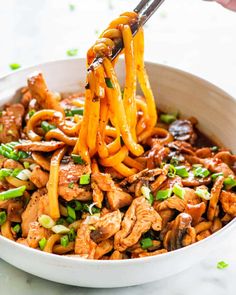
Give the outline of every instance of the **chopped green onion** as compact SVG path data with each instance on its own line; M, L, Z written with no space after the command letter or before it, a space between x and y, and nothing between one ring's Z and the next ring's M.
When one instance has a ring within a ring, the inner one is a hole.
M83 210L83 206L82 206L81 202L80 202L76 200L74 201L75 203L75 207L73 208L77 211L82 211Z
M30 163L28 162L24 162L23 164L25 169L29 169L30 165Z
M67 223L71 224L72 223L76 220L72 219L69 215L66 219Z
M141 188L141 192L143 195L148 201L151 205L153 205L154 199L153 195L151 193L150 187L149 189L147 186L142 186Z
M77 114L79 115L83 115L84 111L84 108L80 108L76 109L66 109L65 112L66 117L72 117Z
M228 267L230 265L226 263L227 262L221 261L217 263L217 268L219 269L223 269Z
M45 237L43 238L39 241L39 246L42 251L43 251L46 245L47 241L47 240Z
M173 156L170 161L170 165L171 164L174 166L178 166L180 161L179 160L177 157Z
M167 189L165 190L159 190L156 195L156 200L164 200L170 197L171 197L172 191L172 189Z
M68 188L73 189L74 187L74 182L70 182L68 185Z
M8 200L14 198L21 197L24 193L26 189L26 186L20 186L20 187L1 192L0 195L0 201Z
M11 169L4 168L0 170L0 180L3 180L4 178L12 175L12 169Z
M70 11L74 11L76 7L75 4L71 4L70 2L69 7Z
M74 222L76 219L76 214L75 209L71 208L73 207L67 206L67 210L68 216L72 219L73 219Z
M0 225L3 225L6 221L7 219L7 215L5 211L1 211L0 214Z
M140 241L141 246L142 250L143 248L144 250L149 248L153 246L153 242L151 238L145 238Z
M208 188L204 189L198 187L195 192L196 194L196 195L205 200L210 200L211 196L211 195L207 189Z
M106 84L108 88L114 88L114 87L110 78L106 77L105 80Z
M18 175L22 170L18 168L17 168L13 170L11 176L13 177L17 177Z
M75 229L72 227L68 233L68 238L70 242L74 241L76 236Z
M186 178L190 175L189 174L185 166L177 166L176 168L175 166L176 174L177 175L183 178Z
M22 170L15 176L19 179L25 181L29 179L30 179L31 175L31 171L27 169L24 169Z
M160 117L161 122L168 124L170 124L176 120L177 118L177 114L161 114Z
M172 178L175 177L176 173L176 169L174 165L170 164L168 168L168 175L167 173L168 177Z
M218 146L213 146L209 149L211 149L211 151L216 152L220 149L219 148Z
M69 228L63 225L54 225L51 229L54 233L59 234L67 234L70 230Z
M225 179L224 182L225 187L227 190L231 189L236 186L236 181L233 177L229 177Z
M28 114L30 119L36 112L36 111L32 109L33 110L30 110Z
M56 222L57 225L66 225L66 222L64 218L59 218Z
M83 204L83 211L91 213L89 214L91 215L95 214L100 213L100 208L95 207L95 204L97 203L94 203L90 204Z
M67 55L71 57L76 56L78 53L78 49L73 48L75 49L70 49L66 51Z
M20 224L16 224L13 228L13 230L15 233L19 233L21 229L21 228Z
M180 185L176 183L173 187L173 193L177 196L182 199L184 199L185 191Z
M7 158L12 159L17 161L23 158L25 158L29 157L29 154L25 152L21 151L17 152L18 151L14 151L14 146L18 144L18 142L10 142L12 143L2 144L0 146L0 155L2 155Z
M82 159L80 155L72 154L71 155L71 156L75 164L84 164L85 163L83 159Z
M80 185L86 185L90 183L90 174L85 174L81 176L79 181Z
M42 121L41 123L41 127L44 131L44 132L48 133L47 132L51 130L56 129L56 126L48 123L47 121Z
M60 244L64 247L65 247L69 244L69 240L67 235L65 235L61 237L60 240Z
M8 66L12 69L10 70L16 70L20 68L21 66L21 65L17 63L13 63Z
M209 176L210 173L209 170L203 167L199 167L195 169L194 172L194 176L197 177L205 178L205 177Z
M44 214L42 215L38 218L38 221L40 224L41 225L45 228L50 229L55 225L55 221L49 216Z
M223 176L225 175L221 172L217 173L215 173L211 175L212 180L215 181L219 176Z

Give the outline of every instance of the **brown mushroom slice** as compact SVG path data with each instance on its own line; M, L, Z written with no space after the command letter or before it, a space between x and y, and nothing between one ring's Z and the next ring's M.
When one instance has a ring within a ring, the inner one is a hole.
M224 181L224 177L223 176L219 176L216 180L212 189L211 190L211 197L209 203L208 211L207 212L207 216L208 220L212 221L216 215L217 206L221 192L223 185Z
M225 191L223 190L220 195L220 201L222 205L224 212L234 217L236 217L236 194L232 192Z
M186 120L175 120L169 127L169 131L173 136L176 140L183 141L193 140L195 136L195 135L192 124L190 121Z

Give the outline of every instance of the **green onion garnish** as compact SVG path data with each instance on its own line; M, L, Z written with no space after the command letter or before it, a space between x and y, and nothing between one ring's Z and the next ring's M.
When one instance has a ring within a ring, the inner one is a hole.
M83 159L82 159L80 155L72 154L71 155L71 156L75 164L84 164L85 163Z
M56 126L48 123L47 121L42 121L41 123L41 127L44 131L44 132L48 133L47 132L51 130L56 129Z
M14 198L21 197L24 193L26 189L26 186L20 186L20 187L1 192L0 195L0 201L8 200Z
M86 185L90 183L90 174L85 174L81 176L79 181L80 185Z
M106 77L105 80L106 84L108 88L114 88L114 87L110 78Z
M47 241L47 240L45 237L43 238L39 241L39 246L42 251L43 251L46 245Z
M196 195L205 200L210 200L211 196L211 195L207 189L206 187L206 189L200 188L198 187L195 192L196 194Z
M69 243L69 239L67 235L65 235L60 238L60 242L63 247L66 247Z
M0 180L3 180L4 178L12 175L12 169L11 169L4 168L0 170Z
M55 221L49 216L44 214L42 215L38 218L38 221L40 224L41 225L45 228L50 229L55 225Z
M21 66L21 65L17 63L13 63L9 65L10 69L12 70L16 70L20 68Z
M76 7L75 4L69 4L69 7L70 11L74 11Z
M74 185L74 182L70 182L68 185L68 188L73 189Z
M167 173L168 177L172 178L175 177L176 173L176 169L174 165L170 164L168 170L168 175Z
M161 122L168 124L170 124L176 120L177 118L177 114L161 114L160 117Z
M144 250L149 248L153 246L153 242L151 238L145 238L140 241L141 246L142 250L143 248Z
M173 193L177 196L182 199L184 199L185 191L180 185L176 183L173 187Z
M30 165L30 163L28 162L24 162L23 164L25 169L29 169Z
M18 152L14 150L14 146L18 144L18 142L12 142L5 144L1 144L0 147L0 154L9 159L12 159L16 161L29 157L29 154L23 151L20 151Z
M62 218L59 218L56 222L57 225L66 225L66 223L65 219L61 217Z
M150 188L149 188L146 186L142 186L141 189L141 191L143 195L148 201L150 204L151 205L153 205L154 199L154 197L151 192Z
M66 117L72 117L77 114L79 115L83 115L84 111L84 108L79 108L75 109L66 109L65 112Z
M101 209L95 206L94 203L90 204L85 204L87 203L83 204L83 211L88 212L92 215L93 214L101 213L100 212Z
M156 195L156 200L164 200L170 197L171 197L172 191L172 189L167 189L165 190L159 190Z
M69 215L66 219L67 223L71 224L72 223L76 220L72 219Z
M67 212L69 217L74 221L76 220L76 214L75 209L71 208L73 207L67 206Z
M7 215L5 211L1 211L0 214L0 225L3 225L6 221L7 219Z
M81 202L80 202L76 200L74 201L75 203L75 207L73 208L77 211L82 211L83 210L83 206L82 206Z
M63 225L54 225L51 229L54 233L59 234L67 234L70 230L69 228Z
M216 152L220 149L219 148L218 146L213 146L209 149L211 149L211 151Z
M78 53L78 49L73 48L75 49L70 49L66 51L67 55L71 57L76 56Z
M203 167L197 167L194 171L194 176L197 177L204 178L208 176L209 176L210 173L209 170Z
M227 190L231 189L236 186L236 181L233 177L229 177L225 179L224 182L225 187Z
M21 229L21 228L20 224L16 224L13 228L13 230L15 233L19 233Z
M183 178L186 178L190 175L189 174L185 166L177 166L176 168L175 166L176 174L177 175Z
M223 269L228 267L230 265L226 263L227 262L221 261L217 263L217 268L219 269Z
M68 234L68 238L70 242L74 241L76 236L75 229L72 227L69 232Z
M28 113L30 119L33 115L34 115L36 111L32 109L32 111L31 109Z
M223 176L225 175L221 172L217 173L215 173L211 175L212 180L215 181L219 176Z
M180 161L179 160L177 157L173 156L170 161L170 165L171 164L174 166L178 166Z

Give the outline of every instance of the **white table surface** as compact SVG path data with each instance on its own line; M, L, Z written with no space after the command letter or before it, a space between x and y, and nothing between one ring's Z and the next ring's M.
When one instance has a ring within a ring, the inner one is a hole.
M0 76L10 71L9 64L18 62L23 67L51 60L65 58L67 49L78 48L78 57L85 57L86 50L94 41L98 32L105 28L109 21L120 13L133 8L138 1L112 0L11 0L5 1L0 0ZM146 59L176 67L190 72L208 80L222 88L236 98L236 13L228 11L214 3L208 3L201 0L167 0L146 26ZM222 247L217 249L204 261L200 262L190 269L170 278L145 285L119 289L89 289L66 286L43 280L21 271L0 260L0 294L13 295L35 295L48 294L52 295L97 294L115 295L138 294L180 295L193 294L236 295L236 241L235 234L231 234L224 243ZM219 260L224 260L229 263L229 268L222 270L217 269L216 265ZM69 4L75 5L73 12L69 8Z

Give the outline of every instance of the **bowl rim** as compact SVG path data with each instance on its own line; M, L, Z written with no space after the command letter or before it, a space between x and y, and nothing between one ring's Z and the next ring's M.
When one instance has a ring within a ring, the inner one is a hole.
M83 264L92 266L105 265L113 266L114 265L126 265L133 264L135 265L147 263L156 260L160 259L160 257L166 257L166 258L177 255L192 249L198 247L204 248L204 244L209 244L212 239L219 238L227 232L234 226L236 226L236 217L218 231L214 233L210 236L185 247L168 252L157 255L139 258L130 259L114 260L99 260L87 259L80 257L60 255L49 253L25 246L21 244L14 241L8 239L0 235L0 243L5 243L10 246L16 247L23 252L28 252L33 255L38 255L39 257L46 258L48 257L51 260L63 262L68 263ZM157 66L166 70L178 73L183 76L187 76L197 81L207 87L213 87L215 91L229 99L236 104L236 99L232 96L217 86L210 82L193 74L168 65L161 64L150 61L145 61L145 64L152 66ZM35 70L36 67L44 67L48 65L59 63L64 63L76 61L80 61L85 60L85 58L73 57L74 58L69 58L47 61L43 62L39 64L31 65L16 70L12 72L7 73L0 76L0 81L8 78L24 71ZM0 253L0 259L2 256L0 251Z

